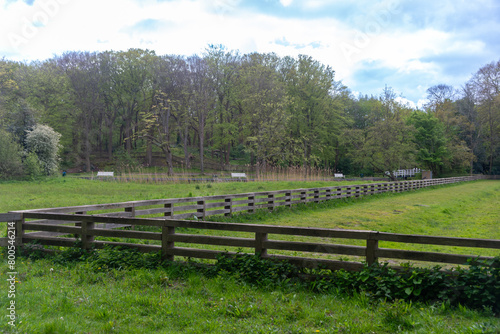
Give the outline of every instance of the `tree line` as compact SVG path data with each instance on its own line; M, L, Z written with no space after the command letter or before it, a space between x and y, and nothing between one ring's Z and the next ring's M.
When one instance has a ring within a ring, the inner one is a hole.
M403 168L417 167L432 170L435 175L455 173L500 173L500 130L500 61L484 65L459 89L443 84L428 88L428 103L422 111L401 103L391 87L382 88L380 96L355 96L336 78L334 69L306 55L280 57L273 53L256 53L244 54L218 46L210 45L201 56L159 55L150 50L132 49L125 51L85 52L69 52L47 60L28 63L0 59L0 158L21 151L17 171L25 167L28 156L28 134L42 124L59 133L63 166L82 166L85 171L91 170L93 158L98 155L113 161L117 155L131 155L140 151L146 165L152 164L153 152L161 152L169 171L173 173L173 150L182 148L184 167L190 168L193 151L198 153L202 173L207 152L215 153L221 167L236 157L261 168L271 165L305 167L306 172L314 167L351 174L371 175ZM15 173L0 162L0 173L5 178Z

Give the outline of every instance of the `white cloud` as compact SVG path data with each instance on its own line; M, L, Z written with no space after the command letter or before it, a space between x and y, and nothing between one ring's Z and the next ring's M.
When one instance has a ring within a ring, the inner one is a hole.
M281 4L285 7L287 7L292 4L293 0L279 0Z
M336 77L353 89L359 90L354 75L368 64L375 63L382 67L392 70L401 77L413 77L417 74L447 80L456 80L456 76L443 77L442 65L428 59L445 54L476 55L496 49L479 39L467 40L453 30L444 31L432 26L416 28L416 24L412 23L400 29L393 29L397 22L404 24L405 15L414 21L420 17L404 11L404 5L394 0L373 4L368 2L354 5L338 2L342 10L352 10L357 19L354 25L350 19L323 12L318 16L318 8L325 11L336 3L329 0L313 0L298 2L291 0L279 0L286 13L293 13L289 17L276 15L263 9L245 9L238 0L174 0L166 1L144 0L89 0L85 1L67 0L36 0L31 7L23 1L0 0L0 41L0 55L17 60L45 59L66 51L78 50L99 51L112 49L145 48L154 50L159 54L179 54L188 55L202 52L209 43L226 45L230 49L237 49L244 53L256 51L261 52L275 52L281 56L307 54L332 67L337 73ZM407 98L415 100L425 97L425 88L430 82L413 82L413 95ZM399 83L385 82L382 76L373 91L362 91L368 94L378 94L386 83L393 86ZM304 14L316 11L315 15L298 15L291 3L301 6ZM154 22L153 27L137 26L142 22ZM275 42L285 39L290 45L280 45ZM35 20L40 22L37 26L32 25ZM16 46L12 37L18 37ZM423 13L420 6L418 13Z

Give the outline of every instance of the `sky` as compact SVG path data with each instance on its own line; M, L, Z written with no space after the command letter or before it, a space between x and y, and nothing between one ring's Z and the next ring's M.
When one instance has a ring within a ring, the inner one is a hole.
M153 50L159 55L171 54L184 55L202 54L209 44L223 45L229 50L237 50L242 54L254 52L273 52L281 56L305 54L331 67L336 73L336 77L355 94L380 96L385 86L390 87L406 102L413 106L422 106L427 96L426 90L434 85L445 84L459 89L484 65L500 59L500 0L386 0L382 1L356 0L96 0L0 0L0 58L22 61L44 60L68 51L87 51L124 50L135 48Z

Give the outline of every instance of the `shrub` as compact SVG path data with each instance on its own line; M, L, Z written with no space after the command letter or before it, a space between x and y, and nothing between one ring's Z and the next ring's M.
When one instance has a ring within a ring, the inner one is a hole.
M34 180L43 175L43 167L37 155L33 152L32 152L30 153L29 153L25 156L23 166L24 164L24 170L27 177L33 180Z
M9 179L23 174L23 168L21 158L21 154L22 150L20 145L14 141L12 135L8 132L4 130L0 129L0 179Z
M43 172L47 175L51 175L57 173L59 163L58 152L61 146L60 146L59 142L61 135L48 126L44 125L38 124L31 131L27 131L26 140L25 140L28 153L35 153L42 167Z

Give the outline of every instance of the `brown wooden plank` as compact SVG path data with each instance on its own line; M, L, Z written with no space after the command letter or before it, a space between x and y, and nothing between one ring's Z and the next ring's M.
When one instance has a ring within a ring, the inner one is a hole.
M73 238L51 237L45 237L41 238L35 237L31 237L27 234L23 236L23 244L25 243L29 243L34 241L38 244L43 245L60 246L67 247L71 247L75 246L75 243L80 240L79 239Z
M135 214L136 216L140 216L156 214L164 213L167 211L165 207L161 207L163 208L155 208L140 210L136 210Z
M81 232L81 227L68 226L60 225L51 225L33 224L27 222L23 224L23 230L27 231L29 230L36 231L40 231L59 232L69 234L80 234Z
M435 262L464 265L467 264L467 260L476 258L478 256L470 255L447 254L432 252L425 252L402 250L395 250L393 249L379 248L376 253L378 258L383 258L398 259L418 261L431 262ZM491 259L494 257L480 257L480 259Z
M0 216L0 222L11 222L22 219L22 215L19 213L1 213Z
M213 203L206 203L205 206L206 209L218 207L223 207L227 205L227 203L225 202L215 202Z
M101 241L97 240L99 241L94 241L93 245L94 243L95 248L103 248L107 245L116 246L120 246L124 247L137 249L138 251L145 252L158 252L162 249L160 245L149 245L141 244L129 243L119 242Z
M128 238L134 239L153 240L161 240L161 233L157 232L132 231L126 230L114 230L94 229L87 234L97 236L109 237Z
M239 206L237 207L233 207L232 209L233 213L236 212L243 211L247 211L253 207L247 206Z
M197 204L192 204L194 205L176 206L174 208L176 212L189 211L194 211L199 209L203 207Z
M56 213L44 213L30 212L23 214L28 218L60 220L73 221L83 221L104 223L125 224L132 225L155 226L162 226L162 222L156 219L136 218L129 218L109 217L97 215L75 215Z
M216 210L206 211L205 214L207 216L212 215L216 215L230 213L230 210L228 209L218 209L220 210Z
M377 239L381 241L389 241L405 243L414 243L421 244L442 245L451 246L470 247L487 248L500 249L500 240L488 239L463 238L451 237L428 236L420 235L410 235L387 233L381 232L377 234Z
M171 235L167 236L167 240L170 241L187 243L202 244L217 245L222 246L243 247L247 247L251 248L255 247L255 239L251 238L241 238L229 237L209 236L197 235L183 234L179 234L178 233Z
M253 200L246 199L244 200L235 200L237 201L233 200L232 202L234 207L236 205L246 204L253 203Z
M312 252L316 253L335 254L351 255L360 256L365 256L366 247L360 246L352 246L332 244L309 243L307 242L299 242L283 241L270 240L263 242L263 247L269 249L288 250L293 251Z
M186 219L195 217L200 218L204 217L202 213L194 212L193 213L175 214L172 216L176 219Z
M342 229L309 228L303 227L278 226L270 225L244 224L212 222L196 221L173 220L168 220L164 222L165 226L194 228L233 231L248 232L256 232L274 234L284 234L308 236L339 238L361 239L365 239L373 232L369 231L350 230Z

